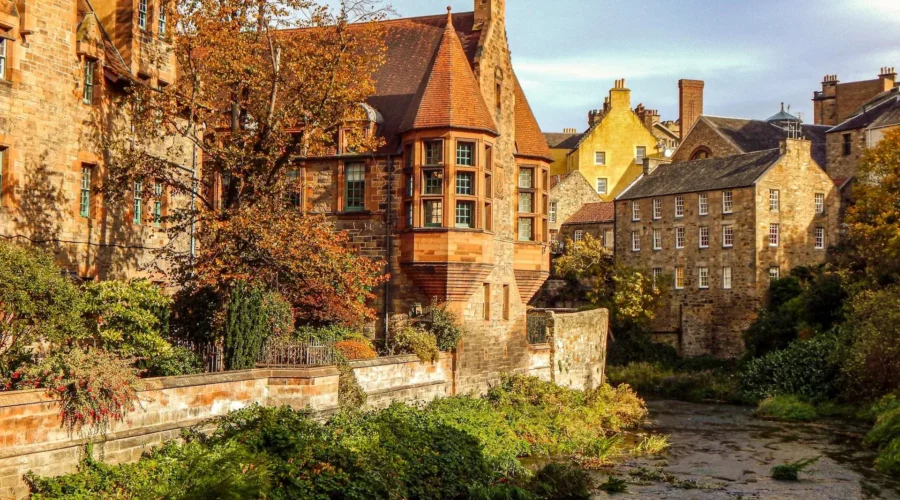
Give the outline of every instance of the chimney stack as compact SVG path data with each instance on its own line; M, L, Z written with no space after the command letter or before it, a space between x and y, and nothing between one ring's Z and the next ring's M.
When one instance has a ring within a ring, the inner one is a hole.
M571 135L577 134L577 129L575 128L564 128L563 131L564 134L573 134Z
M473 29L476 30L486 29L489 25L497 23L503 23L505 18L505 0L474 0L474 24Z
M671 158L661 158L643 157L643 172L644 176L649 175L655 171L660 165L670 164L672 162Z
M683 79L678 82L679 88L679 109L680 131L680 138L682 141L703 113L703 96L704 82L701 80L691 80Z
M893 88L896 84L896 73L893 67L882 67L879 76L883 88L882 91L887 91Z
M608 102L609 102L610 108L631 109L630 100L630 91L627 87L626 89L625 78L614 81L614 88L610 90Z

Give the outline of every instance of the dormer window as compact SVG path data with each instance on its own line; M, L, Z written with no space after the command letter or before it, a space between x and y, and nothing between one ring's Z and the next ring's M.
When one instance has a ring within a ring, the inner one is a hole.
M432 166L439 165L443 165L443 140L436 140L432 141L424 141L425 157L425 165Z
M162 38L166 36L167 22L167 7L164 5L160 5L159 9L158 22L158 36Z
M147 11L148 13L147 4L147 0L138 0L138 27L142 30L146 30L147 26Z
M94 98L94 78L96 61L91 59L85 59L84 65L83 92L83 102L89 105L93 104Z

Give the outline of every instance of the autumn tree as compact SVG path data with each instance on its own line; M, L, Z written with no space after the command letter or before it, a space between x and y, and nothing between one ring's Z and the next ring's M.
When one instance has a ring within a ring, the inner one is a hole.
M887 133L883 139L872 148L866 150L859 167L858 180L853 192L855 203L848 208L845 219L847 230L847 244L851 258L858 267L862 267L871 277L884 281L900 281L900 130L895 130Z
M310 0L188 0L174 3L168 15L174 31L169 44L161 44L155 55L160 61L173 53L178 67L178 80L162 88L137 83L117 105L128 117L111 125L104 142L109 152L107 190L111 198L126 196L137 186L147 200L165 193L171 200L163 221L172 243L162 250L171 278L179 284L225 290L238 280L279 292L293 302L298 316L305 320L355 322L373 314L366 302L381 279L382 264L357 255L324 217L306 214L285 200L300 195L295 173L304 160L327 153L334 148L339 125L362 120L365 110L359 105L374 92L373 74L384 58L383 37L377 23L386 13L370 0L344 0L336 11ZM347 141L359 152L378 146L378 139L360 132L348 134ZM184 246L184 234L196 235L197 252Z

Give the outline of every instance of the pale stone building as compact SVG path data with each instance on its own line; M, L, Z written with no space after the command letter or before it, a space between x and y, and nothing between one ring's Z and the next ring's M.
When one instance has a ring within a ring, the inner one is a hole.
M584 204L603 201L601 197L587 179L579 171L563 175L553 175L550 179L549 205L548 216L550 238L554 252L562 251L558 243L562 241L559 236L562 225L568 218L581 209Z
M653 326L658 339L672 343L685 355L711 354L723 357L737 356L742 350L741 334L753 320L771 280L786 275L793 267L824 262L827 248L837 242L839 201L834 183L811 155L812 143L806 140L786 139L775 149L662 165L646 172L616 199L616 260L630 266L645 269L658 278L658 285L668 290Z

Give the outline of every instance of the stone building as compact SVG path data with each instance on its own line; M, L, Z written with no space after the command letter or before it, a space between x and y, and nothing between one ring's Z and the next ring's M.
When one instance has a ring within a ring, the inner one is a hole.
M526 305L549 275L549 151L513 69L506 34L504 0L476 0L474 12L459 13L383 21L387 61L375 73L376 92L364 104L369 113L368 127L385 140L375 153L361 154L342 149L333 156L306 160L298 174L305 195L302 204L310 212L327 214L340 230L347 230L363 254L385 260L390 280L380 291L375 305L386 320L375 327L378 336L390 335L389 317L414 313L433 299L445 301L463 317L467 333L457 350L454 391L481 390L502 374L527 371L530 356L525 327Z
M741 334L753 320L771 279L783 276L796 266L817 264L824 261L827 247L836 243L840 202L833 182L811 155L812 145L809 140L785 139L774 149L661 165L646 172L616 199L616 260L627 265L646 269L658 278L658 285L668 290L653 325L658 339L673 343L685 355L711 354L722 357L737 356L742 350Z
M579 171L563 175L552 175L550 179L549 206L548 218L550 235L550 241L554 244L552 250L557 253L562 248L554 243L562 241L558 238L562 224L585 204L598 202L603 200L587 179Z
M879 94L863 104L856 112L840 123L826 131L826 135L828 172L838 185L844 185L856 177L860 161L865 150L877 144L889 130L900 128L900 87L895 87L887 91Z
M880 94L888 91L897 86L896 73L892 67L882 68L877 78L870 80L842 83L839 82L837 75L827 75L823 78L821 91L815 91L813 96L814 118L814 123L820 125L835 126L856 114L863 105Z
M33 242L52 249L61 265L71 274L85 279L147 276L156 279L150 270L155 261L152 250L170 243L157 216L164 216L173 200L166 192L156 190L152 179L145 179L124 202L108 202L100 189L104 181L106 157L100 143L111 124L124 118L112 103L131 84L159 86L174 82L174 59L168 51L166 11L154 0L60 0L53 2L26 0L1 0L0 7L0 178L2 182L0 205L0 235L7 239ZM169 158L189 170L193 166L187 158Z
M575 242L581 241L585 235L589 235L595 239L602 241L603 245L612 251L614 247L615 235L614 237L615 210L613 202L595 202L582 205L580 209L565 220L561 227L559 235L559 241L564 242L570 241Z
M616 81L601 109L588 111L588 130L581 134L569 132L544 134L553 158L550 171L551 175L561 175L578 171L589 181L603 200L610 201L640 174L644 157L663 156L668 148L669 134L654 125L659 124L659 114L640 105L634 111L631 107L631 93L623 79Z

